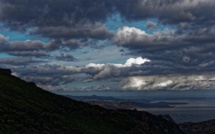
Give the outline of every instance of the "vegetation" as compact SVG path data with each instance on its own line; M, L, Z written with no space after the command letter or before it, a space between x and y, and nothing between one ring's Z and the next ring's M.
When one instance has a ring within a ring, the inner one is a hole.
M199 123L190 122L179 124L180 128L183 130L188 134L214 134L215 132L215 120L207 120L209 121L197 122Z
M0 69L0 133L5 134L74 134L123 134L127 133L134 134L178 134L182 133L178 127L171 119L161 116L156 116L145 112L141 112L134 110L107 110L98 106L96 106L73 100L69 98L54 94L46 91L39 88L33 83L24 81L14 76L10 75L10 71L6 70Z

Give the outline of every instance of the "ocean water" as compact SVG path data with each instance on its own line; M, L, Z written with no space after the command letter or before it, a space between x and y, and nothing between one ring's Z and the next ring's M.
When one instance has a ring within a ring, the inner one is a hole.
M166 90L160 91L123 91L113 90L111 91L98 91L76 92L58 92L57 94L65 95L82 96L98 95L99 96L110 96L118 98L127 99L147 99L155 102L159 101L174 102L180 102L187 103L182 105L177 105L176 104L174 108L150 108L138 109L141 110L147 111L153 114L159 115L160 114L164 115L169 114L177 123L188 122L196 122L208 120L213 119L215 119L215 90L205 90L207 91L202 90L182 91L164 91Z
M186 103L188 104L179 105L175 105L175 107L173 108L151 108L137 109L141 111L141 110L149 112L153 114L159 115L163 115L168 114L178 123L189 122L197 122L204 121L208 120L215 119L215 99L196 99L182 100L184 99L176 100L172 100L172 101L168 99L169 100L160 100L158 101L176 102L181 102Z

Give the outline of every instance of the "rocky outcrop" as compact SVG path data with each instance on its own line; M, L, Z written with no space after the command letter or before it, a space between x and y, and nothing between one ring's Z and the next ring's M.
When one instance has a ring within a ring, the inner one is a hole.
M6 74L11 75L12 71L9 69L4 69L0 68L0 73L2 73Z

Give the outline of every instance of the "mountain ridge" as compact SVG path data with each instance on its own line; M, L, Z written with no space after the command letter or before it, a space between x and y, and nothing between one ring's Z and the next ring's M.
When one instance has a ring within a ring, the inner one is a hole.
M0 133L10 134L15 133L27 133L58 134L60 133L65 134L73 133L71 134L113 134L111 133L118 134L167 134L183 134L177 124L170 119L166 117L153 115L149 113L135 110L108 110L104 108L98 106L87 104L83 102L73 100L69 98L51 93L42 89L38 87L32 82L27 82L19 78L12 75L10 70L6 69L0 69Z

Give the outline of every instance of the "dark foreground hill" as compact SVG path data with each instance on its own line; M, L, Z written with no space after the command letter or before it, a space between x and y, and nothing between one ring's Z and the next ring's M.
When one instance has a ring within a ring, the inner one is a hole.
M183 133L170 117L166 116L157 116L150 114L146 112L141 112L134 110L107 110L98 106L91 105L81 102L72 100L68 98L50 93L39 88L35 84L24 81L19 78L10 75L10 70L6 70L0 69L0 133L3 134L73 134L144 134L181 134Z
M210 121L205 121L197 123L184 123L180 124L180 127L188 134L215 134L215 120L208 120Z

